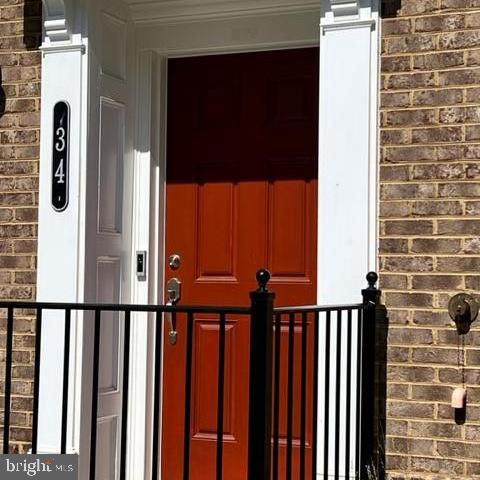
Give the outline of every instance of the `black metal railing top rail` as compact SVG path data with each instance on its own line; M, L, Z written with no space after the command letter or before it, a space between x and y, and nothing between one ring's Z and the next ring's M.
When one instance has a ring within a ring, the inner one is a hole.
M151 479L158 480L161 461L161 410L162 352L164 330L175 331L179 322L183 325L185 352L184 364L185 388L183 402L183 439L177 450L180 460L183 480L196 480L195 466L191 464L192 432L192 408L195 334L194 324L196 315L209 314L218 324L218 358L216 416L216 445L211 477L220 480L229 477L224 449L225 401L225 364L229 347L226 343L226 325L230 315L246 317L250 322L249 371L248 426L248 458L244 477L253 480L285 479L290 480L315 479L319 472L325 478L362 478L375 462L373 429L374 407L375 322L380 308L380 291L375 288L377 275L371 272L367 277L369 287L362 291L364 302L360 304L325 306L274 307L275 294L268 289L270 274L264 269L257 273L258 289L250 294L250 307L240 307L94 304L90 303L0 302L0 308L7 311L3 440L3 453L9 453L11 449L13 338L16 311L35 315L36 327L32 441L32 452L37 453L39 433L39 396L43 372L40 351L42 340L42 323L48 320L48 311L61 311L64 316L64 336L61 427L59 453L65 453L67 448L70 348L72 312L92 312L93 330L91 421L89 479L95 480L97 472L97 422L99 407L99 373L101 342L101 326L107 312L116 312L123 328L122 389L118 467L120 480L125 480L127 454L130 345L132 314L146 312L154 316L156 323L154 365L154 402Z
M229 306L212 306L190 305L164 305L130 304L95 303L51 302L15 301L10 301L0 300L0 309L7 310L11 309L15 310L22 309L24 314L35 314L38 310L83 311L104 311L139 313L214 313L237 314L250 314L251 307Z

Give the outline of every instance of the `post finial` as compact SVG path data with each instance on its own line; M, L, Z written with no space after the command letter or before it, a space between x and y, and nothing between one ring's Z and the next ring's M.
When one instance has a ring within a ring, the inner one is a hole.
M375 272L372 271L367 274L366 278L369 286L368 289L372 290L377 288L375 286L378 280L378 274Z
M269 271L265 269L261 269L257 271L256 275L256 279L258 283L259 287L258 291L263 292L268 292L268 290L267 285L271 277L271 275Z

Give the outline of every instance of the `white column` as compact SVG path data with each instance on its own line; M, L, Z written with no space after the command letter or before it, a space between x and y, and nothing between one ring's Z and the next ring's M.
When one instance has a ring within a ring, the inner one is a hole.
M378 5L376 0L323 0L320 33L319 151L319 218L318 303L341 304L361 301L361 288L366 286L365 274L376 267L377 237L377 146L378 50ZM320 347L319 368L319 384L317 472L318 478L334 478L336 458L338 454L340 478L355 478L355 453L359 447L356 441L356 373L358 368L356 347L358 335L357 317L354 313L352 327L351 383L350 428L346 424L348 402L346 398L347 342L346 315L340 322L341 364L338 372L336 368L338 324L336 315L332 316L330 343L330 383L325 389L325 349ZM325 317L320 322L320 344L326 346ZM325 417L325 392L329 390L329 414ZM328 450L325 444L324 434L327 424L329 428ZM339 437L338 452L336 452L335 433L338 427ZM347 429L350 433L349 449L347 447ZM335 411L338 399L339 412ZM339 378L340 388L336 389Z
M79 279L83 255L81 189L82 152L85 133L83 118L84 109L82 89L85 67L85 46L80 35L70 35L63 0L44 0L45 24L46 37L42 49L43 58L42 67L41 150L40 159L37 300L48 302L75 302L81 300L83 287ZM42 338L40 356L41 361L39 405L38 446L39 453L59 452L61 427L64 344L64 312L46 311L43 316ZM66 101L70 107L70 136L69 205L63 212L56 212L51 205L53 131L53 108L58 101ZM69 427L68 451L78 451L78 430L74 424L73 407L79 399L78 384L81 350L78 343L80 325L72 313L72 333L70 370Z
M376 267L377 125L378 69L378 10L376 1L323 0L323 6L320 30L320 71L319 184L319 219L318 298L320 303L350 303L354 300L360 300L360 288L365 285L365 274Z

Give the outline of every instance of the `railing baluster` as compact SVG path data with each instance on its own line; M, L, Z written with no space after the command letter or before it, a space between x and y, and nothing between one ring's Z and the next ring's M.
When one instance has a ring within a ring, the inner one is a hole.
M217 421L217 441L216 464L216 480L223 480L223 441L224 419L224 383L225 361L225 338L226 322L225 313L220 313L219 336L218 375L218 384Z
M160 428L160 411L161 379L162 347L163 328L162 315L161 311L156 311L155 338L155 355L154 376L154 380L153 384L154 388L153 424L152 471L152 480L158 480L159 460Z
M274 384L273 399L274 403L273 408L273 450L272 457L273 461L272 470L272 474L273 480L278 480L279 462L279 424L280 402L280 373L281 363L280 365L281 357L281 314L275 314L275 326L274 349L275 354L274 363Z
M288 387L287 398L287 427L286 476L287 480L292 480L293 448L293 432L294 390L294 356L295 334L295 314L291 313L289 316L289 335L288 358Z
M306 458L306 421L307 399L307 321L307 312L302 312L302 338L301 361L301 416L300 423L301 421L300 444L300 480L305 480Z
M357 351L356 374L356 438L355 467L356 477L360 479L360 456L361 440L360 435L361 427L360 429L361 421L361 394L362 390L361 385L361 375L362 371L361 366L362 342L363 322L363 309L358 310L357 331Z
M346 363L346 406L345 429L345 479L350 480L350 431L351 427L350 423L351 419L351 370L352 326L352 311L350 308L347 313L347 333L346 356L347 356Z
M340 417L341 395L342 364L342 311L338 309L336 319L337 326L336 333L336 363L335 372L336 376L335 389L335 453L335 479L339 478L340 445Z
M98 390L99 368L100 343L101 323L101 309L95 309L94 326L94 340L93 363L92 395L91 404L91 430L90 453L90 480L95 480L96 472L96 461L97 427L98 403Z
M319 312L317 311L314 315L314 321L313 330L314 334L313 357L313 407L312 414L313 418L312 441L312 479L316 478L317 474L317 443L318 421L318 380L319 348Z
M4 406L4 421L3 444L3 454L9 454L10 427L11 401L12 373L13 340L13 323L14 319L13 314L13 307L9 307L7 315L6 362L5 383Z
M330 415L330 357L331 325L331 312L327 310L326 315L325 351L325 391L324 414L324 479L328 480L329 476L329 437Z
M124 347L123 370L122 406L121 437L120 468L120 480L124 480L126 477L127 443L128 425L128 409L129 387L130 352L131 311L126 309L124 317Z
M185 412L184 435L184 455L183 476L183 480L189 480L190 474L190 436L191 400L192 367L193 333L194 324L193 319L193 314L189 311L187 321L187 334L186 357L186 376L185 380L186 384L185 391ZM174 316L175 312L171 314Z
M70 352L70 343L71 321L71 310L67 308L65 311L65 321L64 344L64 355L63 376L62 409L61 445L61 453L66 454L67 432L68 397L69 393L69 374Z
M37 454L38 436L38 421L39 403L40 381L41 353L41 342L42 320L42 309L38 308L36 311L35 346L35 360L34 383L33 413L32 434L32 453Z

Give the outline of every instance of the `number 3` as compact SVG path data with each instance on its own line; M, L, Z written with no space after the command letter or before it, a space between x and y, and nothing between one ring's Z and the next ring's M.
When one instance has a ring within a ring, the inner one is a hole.
M59 127L56 131L56 135L58 136L58 141L55 146L55 147L58 152L62 152L65 148L66 144L65 137L65 130L63 127Z

